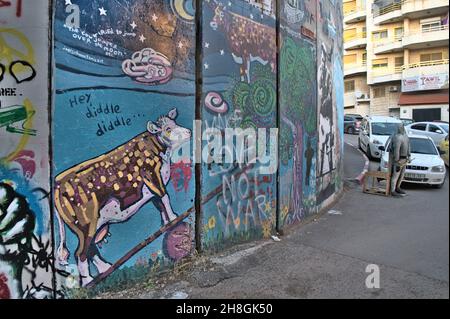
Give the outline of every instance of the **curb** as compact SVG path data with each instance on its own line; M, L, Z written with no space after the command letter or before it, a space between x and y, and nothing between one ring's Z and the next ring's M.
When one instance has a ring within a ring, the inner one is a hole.
M357 150L363 157L365 159L365 163L363 171L355 178L353 179L357 181L358 181L359 184L362 185L364 180L365 174L369 171L370 161L369 159L359 148L351 143L347 142L344 143L346 144Z

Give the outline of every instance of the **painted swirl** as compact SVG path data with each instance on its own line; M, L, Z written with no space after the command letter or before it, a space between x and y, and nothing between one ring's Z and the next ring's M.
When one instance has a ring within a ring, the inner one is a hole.
M210 92L206 95L205 100L205 105L207 109L208 110L214 113L219 114L224 114L228 112L229 108L229 106L220 93L216 92Z
M267 116L274 112L276 105L276 90L273 82L267 79L258 79L252 86L252 103L254 107L254 110L258 116Z

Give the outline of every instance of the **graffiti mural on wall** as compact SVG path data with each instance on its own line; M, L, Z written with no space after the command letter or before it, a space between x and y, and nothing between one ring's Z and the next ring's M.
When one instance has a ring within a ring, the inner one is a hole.
M288 225L298 222L309 214L314 211L316 205L315 168L317 161L317 111L316 44L316 1L281 1L281 20L280 24L281 38L280 66L279 68L280 78L280 193L279 199L280 225Z
M8 11L10 15L11 14L15 15L18 18L22 17L22 0L1 0L0 3L0 9L6 9L1 11L4 11L2 12ZM0 21L1 23L1 19Z
M210 1L204 2L203 9L203 76L204 80L203 91L203 129L216 128L222 131L221 139L226 129L276 128L276 34L274 14L275 2L267 1L262 4L251 1ZM203 225L202 242L205 249L218 249L220 246L259 238L268 238L274 231L276 220L276 174L261 174L257 164L243 163L224 163L213 160L202 166ZM234 153L238 147L236 139L233 149L224 148L222 153L224 157ZM250 152L251 148L256 146L245 143L245 151ZM267 134L267 144L269 149L270 140Z
M12 0L0 2L0 298L53 298L54 294L52 282L53 274L53 255L51 238L49 194L49 157L48 136L49 132L48 115L48 32L49 28L48 5L46 0L31 1Z
M56 214L59 223L56 227L58 267L71 273L75 287L104 287L124 285L136 275L181 259L190 254L193 248L194 196L193 164L189 162L173 162L172 155L186 143L190 143L195 110L195 33L193 1L154 1L138 0L100 1L81 0L69 5L67 1L56 1L55 42L56 88L56 100L54 108L54 194Z
M249 84L251 80L251 65L256 61L263 65L269 65L274 73L276 66L276 31L274 27L263 23L264 18L269 19L271 18L266 16L258 9L253 11L251 6L246 5L241 1L231 2L225 5L219 1L211 0L210 5L206 8L214 10L214 16L210 23L211 29L224 33L233 60L240 65L240 72L241 80L247 80ZM252 13L246 16L233 11L233 5L245 8L250 12L258 12L261 16L256 16Z
M319 37L317 57L318 63L318 81L323 84L319 87L318 95L319 107L318 113L319 119L319 143L318 148L319 163L317 170L318 202L321 203L330 197L342 187L341 175L342 171L343 137L343 73L342 56L343 52L342 35L342 1L338 0L322 0L318 2L319 29L318 30Z
M184 258L193 252L195 214L200 213L201 243L206 250L218 250L228 245L272 236L280 228L297 223L317 211L341 189L343 134L342 14L339 0L286 0L278 3L274 0L202 0L202 48L196 48L195 0L54 0L54 103L51 108L53 152L48 149L48 99L42 92L48 92L48 9L46 1L0 1L0 298L22 298L73 297L74 288L85 287L91 293L120 288ZM196 181L193 162L177 155L193 144L197 72L201 72L201 107L204 149L200 180ZM257 148L270 158L277 157L276 163L266 163L251 157ZM276 7L280 8L279 66L277 60ZM196 182L201 182L201 212L195 212ZM202 51L202 62L196 66L196 50ZM49 172L49 153L53 166L52 177ZM254 140L250 133L253 128L258 135ZM208 135L209 129L215 129L216 135ZM230 130L234 134L225 146Z

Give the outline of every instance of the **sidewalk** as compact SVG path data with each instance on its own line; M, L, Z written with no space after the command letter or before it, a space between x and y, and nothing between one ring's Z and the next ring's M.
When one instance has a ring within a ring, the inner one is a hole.
M409 196L404 200L364 194L356 183L347 183L344 196L334 208L333 215L327 212L309 224L291 230L280 242L264 241L234 248L218 256L204 257L187 264L185 268L118 294L101 295L102 298L290 298L449 298L449 288L448 187L448 182L442 191L408 188ZM370 264L376 264L380 266L381 289L371 290L366 288L366 267ZM345 162L364 166L364 158L357 152L349 151ZM434 201L443 201L443 207L438 209L431 207ZM354 176L352 169L347 168L347 172Z

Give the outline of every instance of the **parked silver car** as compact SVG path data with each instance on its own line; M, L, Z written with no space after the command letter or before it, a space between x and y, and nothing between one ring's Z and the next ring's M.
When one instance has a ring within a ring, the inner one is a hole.
M418 122L407 126L406 129L409 134L427 136L431 138L435 144L435 145L439 147L440 143L445 139L448 134L449 130L449 124L441 122Z

